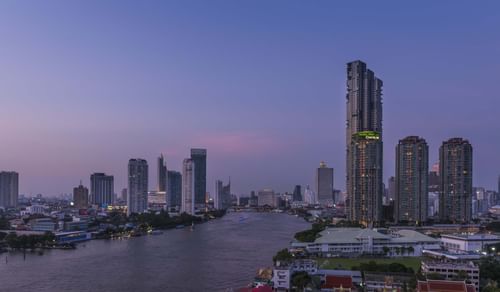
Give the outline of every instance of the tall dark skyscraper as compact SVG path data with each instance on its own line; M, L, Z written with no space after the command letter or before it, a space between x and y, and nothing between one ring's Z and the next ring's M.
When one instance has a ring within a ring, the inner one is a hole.
M376 223L381 220L382 197L384 192L382 170L383 149L382 134L382 80L376 78L374 72L368 69L365 63L358 60L347 64L347 94L346 160L347 215L349 220L365 224Z
M180 172L174 171L167 171L168 176L167 183L167 205L170 207L175 207L177 208L181 206L182 196L182 176Z
M88 207L89 201L89 192L88 188L84 187L81 182L79 186L74 188L73 191L73 199L75 208L80 209L85 209Z
M90 178L91 182L91 186L90 203L96 205L100 207L105 205L109 205L113 204L114 188L114 177L110 175L106 175L105 173L93 173Z
M395 214L394 219L399 222L404 221L415 223L424 222L427 220L428 200L428 174L429 170L428 161L428 146L425 139L415 136L409 136L399 141L399 143L396 147L396 176L395 180L396 188L396 195L394 207Z
M19 192L19 175L17 172L9 171L2 171L0 174L0 207L7 208L13 208L17 207Z
M473 157L472 146L467 140L460 138L452 138L447 141L444 141L440 149L439 155L440 159L439 172L440 170L440 182L439 217L441 221L449 221L459 223L466 223L471 221L473 183L472 185Z
M301 185L296 185L293 192L293 201L303 201L302 194Z
M167 186L167 169L163 154L162 154L158 157L157 164L157 183L158 181L157 190L159 192L166 192Z
M207 149L191 149L191 159L193 162L195 167L194 188L195 202L195 207L200 208L204 208L206 201L206 167Z
M334 172L333 168L327 167L326 163L322 161L316 171L315 183L316 191L316 203L325 204L323 205L333 204L333 172Z
M128 165L128 188L127 211L127 215L134 213L143 213L148 207L148 165L146 160L142 159L130 159Z

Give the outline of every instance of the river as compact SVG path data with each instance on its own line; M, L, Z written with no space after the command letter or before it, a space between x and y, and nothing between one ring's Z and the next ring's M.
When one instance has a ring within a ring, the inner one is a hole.
M8 253L0 254L0 291L141 291L224 291L229 288L245 287L253 278L258 268L272 265L272 256L280 249L287 247L295 232L309 228L310 224L299 218L284 214L247 212L249 213L230 213L221 218L197 225L194 231L188 229L166 230L163 234L118 240L94 240L79 244L76 250L46 250L43 255L28 252L24 261L22 253ZM4 261L8 255L8 264Z

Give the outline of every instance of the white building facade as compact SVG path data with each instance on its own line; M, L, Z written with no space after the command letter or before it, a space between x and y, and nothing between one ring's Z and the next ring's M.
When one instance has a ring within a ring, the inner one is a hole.
M195 165L192 159L184 159L183 163L182 184L182 194L181 211L191 215L195 215L195 196L194 189L195 169Z

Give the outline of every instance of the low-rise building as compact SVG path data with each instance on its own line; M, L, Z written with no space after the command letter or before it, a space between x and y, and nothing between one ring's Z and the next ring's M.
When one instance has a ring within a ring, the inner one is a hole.
M38 218L36 219L32 219L30 222L31 230L34 231L46 231L53 232L57 230L57 224L53 219L49 218Z
M408 287L410 281L416 277L412 274L406 273L385 273L369 272L365 272L364 277L365 291L369 292L382 291L401 291L405 286Z
M292 273L297 272L306 272L309 274L316 274L318 269L317 263L315 260L307 259L297 259L292 262L290 266Z
M349 292L356 291L356 290L353 283L352 277L348 276L326 276L325 282L321 285L321 291L330 292Z
M421 265L421 269L423 274L434 273L439 274L443 276L445 280L455 280L459 277L461 273L465 273L467 279L465 280L467 284L473 284L476 290L479 291L479 281L480 277L479 270L479 266L471 262L465 263L434 261L422 261Z
M417 292L444 292L442 291L451 292L475 292L476 288L471 284L466 284L465 281L456 281L434 280L428 280L424 281L418 281L417 288Z
M484 250L487 246L491 244L500 243L500 236L492 234L472 234L474 235L466 234L455 234L453 235L442 235L441 238L442 246L446 249L452 251L475 252L479 252Z
M399 230L389 234L384 234L374 229L350 228L328 228L320 233L320 237L313 242L307 243L303 243L293 242L291 247L296 248L303 247L310 253L328 257L341 256L346 256L350 257L363 254L375 254L393 256L421 256L424 249L431 250L435 250L440 249L440 241L413 230Z
M290 289L290 284L291 274L290 267L286 265L284 266L275 266L273 270L272 282L273 284L274 291L289 291Z
M361 271L343 270L323 269L319 269L316 274L316 275L320 276L322 282L326 282L326 277L330 276L334 276L349 277L351 278L354 285L358 286L362 285L363 281Z

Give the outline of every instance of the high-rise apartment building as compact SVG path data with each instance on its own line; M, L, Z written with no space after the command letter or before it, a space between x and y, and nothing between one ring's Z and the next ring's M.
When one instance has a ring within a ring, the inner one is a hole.
M302 190L301 185L296 185L294 189L292 197L293 199L293 201L301 201L303 200L302 195Z
M276 196L274 190L270 189L264 189L258 192L258 206L263 206L276 207Z
M444 141L440 149L439 155L440 161L439 169L440 173L439 208L439 219L444 222L448 222L465 223L470 222L472 209L472 199L473 183L472 185L473 157L472 146L467 140L460 138L452 138L447 141Z
M73 197L74 207L78 209L85 209L88 207L89 201L89 192L88 188L84 187L81 182L79 186L74 188L73 191Z
M127 215L134 213L141 213L145 212L148 208L148 165L146 160L142 159L130 159L128 165L128 187L127 210Z
M322 161L316 171L316 179L315 181L317 202L321 204L333 204L333 168L327 167L326 163Z
M371 131L365 131L354 134L353 137L350 150L351 160L353 164L350 168L350 180L352 184L351 194L349 198L348 212L350 221L358 222L366 226L371 226L375 225L382 220L382 200L384 189L382 174L382 166L381 155L383 146L378 133Z
M429 170L428 159L428 146L425 139L415 136L409 136L399 141L396 147L396 176L395 181L396 195L394 207L395 212L394 217L395 221L400 222L405 221L415 223L426 222L428 215L428 174Z
M191 159L184 159L183 163L182 184L182 195L181 212L184 212L188 214L195 215L195 180L197 169L196 171L196 166L195 162Z
M13 208L17 207L18 200L19 194L19 175L17 172L9 171L2 171L0 174L0 207L7 208Z
M110 175L106 175L105 173L93 173L90 178L91 182L90 195L90 204L97 205L101 207L113 204L114 188L114 177Z
M214 201L214 208L217 209L223 209L222 205L223 201L222 196L223 198L223 182L220 180L216 180L215 184Z
M163 154L162 154L158 157L157 164L157 191L160 192L166 192L167 186L167 169Z
M346 153L346 175L347 201L347 214L349 220L366 224L379 222L381 218L382 197L384 192L382 170L383 149L382 140L382 90L383 82L375 76L374 72L368 69L365 63L359 60L347 63L347 92L346 96L347 102Z
M206 169L207 149L191 149L191 159L194 164L196 169L194 181L194 187L195 201L194 203L197 208L204 209L206 202Z
M178 208L181 206L182 198L182 176L180 172L176 171L167 171L167 177L168 175L167 184L167 204L171 209L171 207Z

